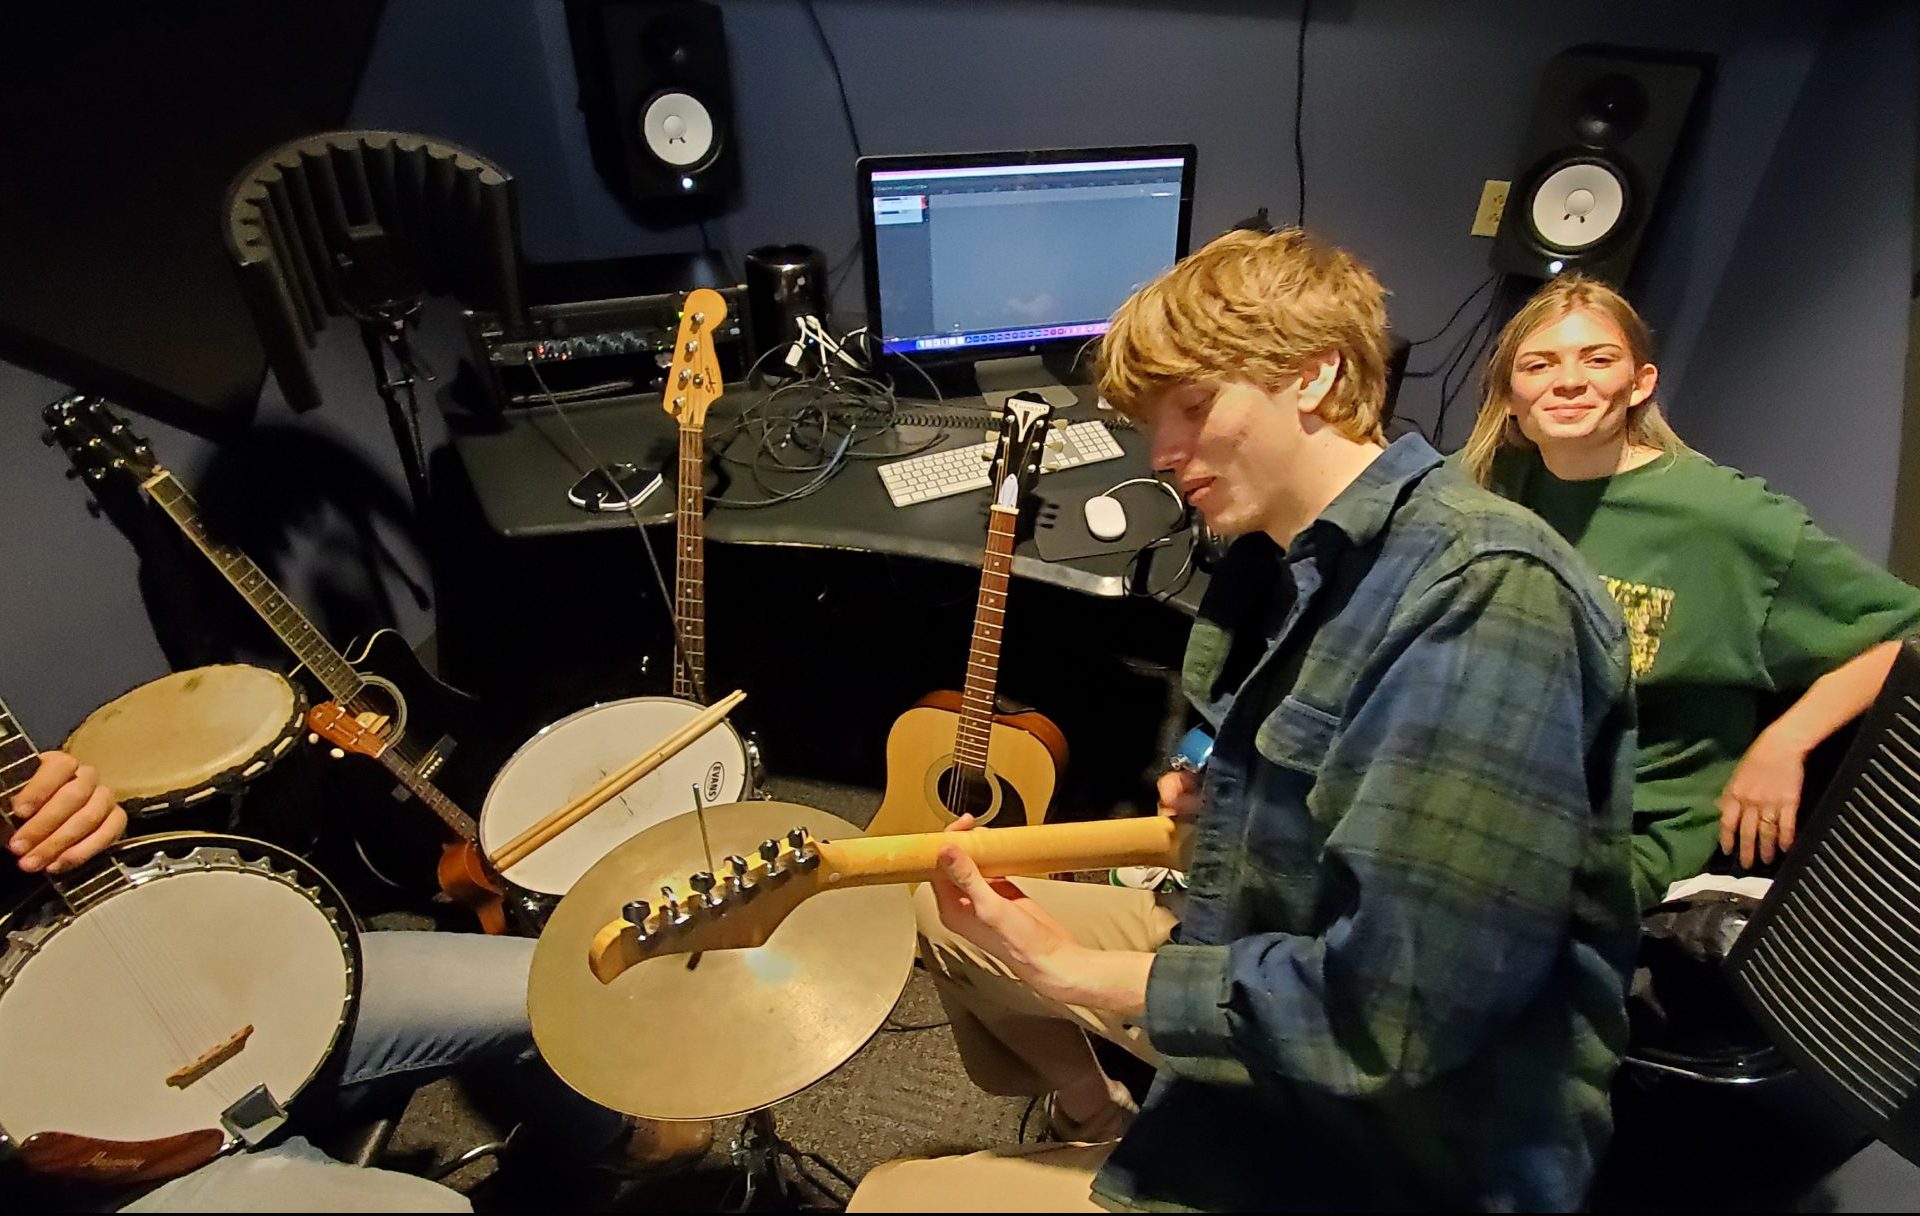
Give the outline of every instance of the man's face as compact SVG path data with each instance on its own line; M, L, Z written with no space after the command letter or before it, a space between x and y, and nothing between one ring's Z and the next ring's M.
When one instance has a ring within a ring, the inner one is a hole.
M1267 528L1273 515L1274 487L1284 478L1297 450L1300 430L1296 389L1275 394L1241 381L1217 384L1179 384L1163 391L1151 414L1152 467L1169 471L1174 484L1216 533L1230 536Z
M1541 448L1608 441L1618 437L1625 426L1627 411L1651 397L1657 375L1651 364L1635 366L1626 337L1615 323L1598 311L1582 308L1531 332L1520 343L1509 383L1509 410L1523 434Z

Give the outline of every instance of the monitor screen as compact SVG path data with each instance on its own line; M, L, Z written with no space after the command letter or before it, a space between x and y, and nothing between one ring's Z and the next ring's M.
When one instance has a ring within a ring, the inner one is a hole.
M869 324L884 353L914 357L991 357L1034 350L1059 342L1081 343L1105 333L1111 314L1133 291L1165 270L1187 252L1195 155L1191 145L861 159L859 165Z

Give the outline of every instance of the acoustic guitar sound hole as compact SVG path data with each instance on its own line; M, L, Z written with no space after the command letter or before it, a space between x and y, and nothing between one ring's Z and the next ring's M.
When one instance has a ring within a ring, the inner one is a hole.
M993 821L1009 825L1027 823L1023 802L1012 786L995 774L981 774L957 767L950 767L938 778L937 789L942 807L956 818L969 812L984 823L991 812ZM994 810L994 790L999 794L999 810Z

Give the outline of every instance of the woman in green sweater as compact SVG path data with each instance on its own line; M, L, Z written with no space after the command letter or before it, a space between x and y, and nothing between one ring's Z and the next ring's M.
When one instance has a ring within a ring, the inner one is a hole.
M1629 624L1639 720L1633 857L1635 887L1644 908L1660 902L1670 884L1701 873L1717 848L1747 866L1771 861L1793 843L1807 752L1863 711L1883 684L1901 637L1920 630L1920 593L1815 526L1801 504L1689 449L1665 422L1656 399L1658 380L1649 329L1624 297L1599 282L1569 275L1549 283L1504 327L1490 361L1475 429L1455 462L1473 479L1537 511L1598 570ZM1805 690L1772 722L1762 721L1763 697Z

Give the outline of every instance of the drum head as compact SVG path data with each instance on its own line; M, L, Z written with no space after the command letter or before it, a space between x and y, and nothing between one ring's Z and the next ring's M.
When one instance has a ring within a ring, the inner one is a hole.
M207 785L216 776L242 766L289 731L297 709L296 691L285 677L262 668L231 664L188 669L137 687L90 714L68 738L63 749L98 770L100 780L126 801L146 800Z
M484 804L479 826L482 848L491 856L529 827L584 794L608 776L634 761L701 713L701 707L677 698L648 696L588 708L548 726L518 750L497 775ZM504 878L527 890L563 896L592 865L639 831L692 810L695 785L708 804L736 802L745 792L747 760L739 735L724 721L635 784L505 872Z

